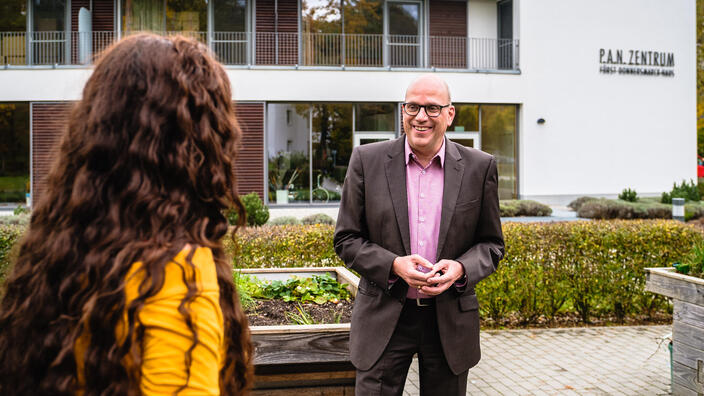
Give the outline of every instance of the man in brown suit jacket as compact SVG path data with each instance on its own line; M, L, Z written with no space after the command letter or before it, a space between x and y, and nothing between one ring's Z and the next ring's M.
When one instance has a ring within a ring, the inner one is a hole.
M395 140L356 147L352 154L343 189L334 239L335 249L346 265L361 275L352 317L350 340L351 361L357 369L356 390L357 395L401 395L412 356L418 353L421 395L465 395L467 372L480 360L478 303L474 288L477 283L495 271L504 249L499 213L496 160L489 154L451 142L443 135L455 116L447 84L434 75L425 75L412 82L407 91L403 111L404 135ZM431 229L429 243L418 240L428 225ZM424 187L423 177L432 176L434 171L436 179ZM415 252L427 252L428 243L434 256L426 257ZM441 186L442 194L432 191L432 186Z

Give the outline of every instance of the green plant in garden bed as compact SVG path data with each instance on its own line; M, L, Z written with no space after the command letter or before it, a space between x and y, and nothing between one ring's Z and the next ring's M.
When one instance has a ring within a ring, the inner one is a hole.
M531 200L500 200L500 215L503 217L530 216L550 216L552 213L552 209L547 205Z
M326 274L320 275L314 275L310 277L301 277L295 276L285 281L278 280L270 281L260 281L256 277L240 274L236 274L235 279L239 290L243 290L246 295L252 298L269 299L279 299L287 301L313 302L317 304L323 304L327 302L337 303L341 300L349 300L350 294L345 285L340 284L337 280Z

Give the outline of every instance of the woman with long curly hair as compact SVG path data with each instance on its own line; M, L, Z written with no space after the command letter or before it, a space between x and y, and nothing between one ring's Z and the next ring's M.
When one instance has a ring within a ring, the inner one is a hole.
M243 394L251 383L252 348L247 325L233 282L231 266L220 242L229 230L222 210L234 206L243 220L243 208L236 193L234 167L240 133L234 116L228 76L201 43L180 37L166 38L142 33L122 40L102 55L85 86L82 99L73 109L57 158L47 180L46 194L33 211L30 227L23 238L0 304L0 394L31 395Z

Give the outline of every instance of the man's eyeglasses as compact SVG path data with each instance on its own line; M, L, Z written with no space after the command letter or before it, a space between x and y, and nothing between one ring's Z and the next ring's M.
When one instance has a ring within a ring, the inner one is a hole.
M443 108L449 107L451 105L422 105L411 103L403 103L404 112L410 116L416 116L420 112L421 108L424 108L426 113L429 117L435 117L439 116Z

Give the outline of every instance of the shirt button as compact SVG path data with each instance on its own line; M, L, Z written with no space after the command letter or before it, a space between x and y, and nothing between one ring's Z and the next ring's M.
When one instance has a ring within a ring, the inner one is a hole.
M419 220L420 222L424 222L425 218L424 220L424 217L420 217Z
M420 241L419 244L419 246L423 247L424 246L424 242L422 241Z
M425 194L423 193L421 193L420 196L420 198L425 198Z
M423 170L422 169L421 174L425 174L426 172L427 171Z

